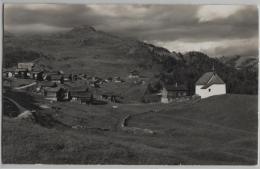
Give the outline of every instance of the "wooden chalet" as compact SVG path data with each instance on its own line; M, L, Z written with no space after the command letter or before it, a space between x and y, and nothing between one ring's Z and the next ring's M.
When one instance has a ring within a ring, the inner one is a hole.
M162 103L166 103L170 102L176 98L184 97L188 95L189 92L187 87L184 85L178 85L177 83L174 85L163 85L163 87L161 93L161 101Z
M121 103L123 98L120 94L118 94L115 92L103 92L101 95L103 100L108 101L115 103Z
M63 84L64 82L64 80L63 75L54 73L52 74L48 74L46 79L49 81L54 82L59 84Z
M28 69L21 68L17 68L14 72L14 76L17 78L21 78L26 79L30 78L30 74L28 70Z
M87 86L78 86L76 87L72 87L68 89L69 91L69 100L73 102L86 103L91 103L93 99L93 94L89 91L89 87Z
M119 85L113 84L107 84L101 88L97 89L96 90L94 94L95 94L96 98L101 99L99 100L109 101L107 102L121 103L123 99L122 95L121 94L117 89L117 86Z
M39 83L38 84L36 90L38 92L40 92L40 90L43 94L44 96L44 89L47 88L53 88L57 87L57 84L53 82L49 81L43 81Z
M69 82L73 80L73 78L72 74L63 74L63 78L64 82Z
M44 76L43 78L44 74L44 72L40 70L34 70L30 72L30 78L33 79L40 81L44 80Z
M17 66L18 69L25 69L29 71L32 71L34 66L34 63L30 62L27 62L23 63L18 63Z
M128 78L132 79L133 78L139 78L140 76L139 77L139 72L137 70L133 70L133 72L132 70L128 76Z
M69 93L69 95L71 102L77 102L83 104L89 104L93 102L94 98L93 94L89 92L81 92L77 93L73 92L71 93Z
M3 74L2 72L3 76L3 77L10 78L14 77L15 71L12 69L3 69Z
M67 100L68 96L68 91L66 89L59 87L47 87L45 88L44 89L44 93L45 99L53 101L63 101Z

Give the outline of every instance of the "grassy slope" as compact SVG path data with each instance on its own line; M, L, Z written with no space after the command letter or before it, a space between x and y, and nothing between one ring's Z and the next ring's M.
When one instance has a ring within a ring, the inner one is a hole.
M26 121L20 121L4 117L3 122L2 159L4 163L33 163L102 164L195 164L255 164L257 157L257 96L233 95L228 95L224 96L219 96L206 99L192 105L186 104L172 104L164 105L160 104L142 105L119 105L119 109L112 109L111 105L97 106L78 105L71 103L60 103L52 105L62 109L55 112L49 112L57 119L64 124L69 126L76 125L85 125L88 129L79 130L73 129L56 128L48 129ZM144 135L121 132L118 127L121 118L128 114L133 114L132 118L127 122L129 126L149 128L158 132L154 135ZM103 131L96 128L105 128L109 131ZM142 113L138 115L133 115L137 113Z
M120 76L124 77L128 75L130 71L140 67L140 64L150 65L152 61L151 56L146 46L144 47L137 41L126 38L113 36L104 32L82 29L84 30L74 30L60 34L41 36L29 36L5 37L5 47L19 47L23 49L35 51L42 53L53 60L49 61L43 58L39 59L39 64L43 64L51 66L53 69L58 70L60 69L66 72L71 72L86 73L92 75L103 77L112 76ZM154 69L157 71L156 65L153 69L149 69L148 73Z
M227 65L232 66L238 68L249 67L247 68L252 67L254 71L258 69L258 57L254 56L249 56L245 57L239 56L231 56L227 57L222 57L221 56L220 61L226 64Z

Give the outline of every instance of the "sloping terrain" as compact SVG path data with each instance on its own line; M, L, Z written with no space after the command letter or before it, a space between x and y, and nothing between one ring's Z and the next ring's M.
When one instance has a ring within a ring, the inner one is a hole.
M136 125L143 126L145 121L154 120L158 120L157 124L160 126L175 125L172 121L179 120L187 120L187 123L190 119L190 123L196 122L201 123L210 124L214 124L222 127L235 129L240 130L247 132L257 132L258 125L256 125L258 121L257 118L257 96L237 95L223 95L219 96L213 96L207 99L203 99L199 102L195 104L185 105L186 106L168 108L161 111L150 113L149 112L139 115L141 121L136 121ZM147 122L155 127L154 123ZM168 125L166 122L167 121L171 122ZM242 103L244 105L239 105Z
M256 164L257 160L257 96L237 95L224 95L202 100L196 103L150 104L119 104L117 109L112 108L111 104L100 106L84 105L72 103L60 103L52 104L51 109L45 110L38 110L37 121L33 122L3 117L2 140L2 159L3 163L15 163L76 164L191 164L224 164L228 165L233 164ZM127 126L132 127L148 128L156 132L152 135L137 133L127 132L120 130L120 122L125 115L130 115ZM23 105L31 107L28 103L18 100L16 101Z
M5 37L6 55L7 56L9 51L8 48L15 47L19 47L25 50L34 51L45 54L47 57L51 58L51 62L49 62L49 66L56 70L61 69L70 72L84 72L92 75L104 77L105 76L120 76L124 77L128 75L131 70L138 69L142 69L144 74L146 69L154 69L158 70L157 66L153 67L152 62L153 61L150 49L143 43L132 39L114 36L94 29L94 28L87 26L83 26L79 27L75 27L70 31L63 33L51 35L37 35L33 36L27 35L12 37ZM148 75L149 71L147 71Z
M222 57L220 59L221 62L229 66L239 69L248 68L246 69L251 69L253 71L257 71L258 69L258 58L254 56L248 57L244 57L237 55L236 56Z
M60 33L39 35L22 35L12 36L8 32L4 37L4 55L3 64L4 68L15 66L17 62L30 61L35 62L37 66L47 70L62 70L66 73L85 73L91 76L97 76L103 78L118 76L124 79L128 76L131 71L136 70L143 76L153 79L157 78L162 81L168 84L184 84L189 88L190 94L194 94L194 86L197 79L206 72L212 71L213 64L218 74L227 84L227 90L229 93L244 94L257 94L258 72L253 69L247 69L251 62L249 58L239 64L243 67L239 71L236 67L232 66L227 62L217 59L211 58L205 54L200 52L192 51L183 54L169 51L167 49L126 37L121 37L96 30L96 29L87 25L76 27L69 31ZM252 60L254 67L259 64ZM241 85L236 85L242 81Z

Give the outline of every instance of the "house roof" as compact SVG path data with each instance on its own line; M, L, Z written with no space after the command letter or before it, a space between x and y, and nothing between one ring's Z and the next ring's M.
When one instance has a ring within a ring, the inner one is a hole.
M4 70L2 71L3 73L12 72L13 73L15 71L11 70Z
M34 65L34 63L32 62L19 62L18 65Z
M22 63L18 63L17 67L18 65L18 68L24 68L33 67L34 65L34 63L32 62L24 62Z
M120 87L122 85L115 83L107 83L102 86L102 87L95 90L95 93L101 95L116 96L120 96L122 95L122 91Z
M71 74L63 74L63 77L65 78L69 78L73 75Z
M44 87L54 87L58 85L54 82L48 81L43 81L38 85L40 85Z
M23 68L18 68L14 70L17 72L22 71L29 71L27 69Z
M62 75L56 74L52 74L51 76L50 74L51 80L61 80L62 79Z
M72 97L76 97L85 98L91 97L91 94L93 93L85 92L70 92L70 94Z
M135 75L139 75L139 72L136 70L134 70L130 72L130 74Z
M62 88L58 87L46 87L44 90L48 92L57 92Z
M99 93L102 95L113 96L120 96L122 95L116 92L108 91L107 92L103 92Z
M202 76L200 77L196 83L196 85L203 85L202 89L205 89L214 84L225 84L223 80L214 72L208 72L206 73Z
M44 72L39 70L34 70L30 72L33 73L39 73Z
M82 86L84 85L81 86L77 86L71 87L70 86L69 91L78 92L83 92L88 91L88 86Z
M165 85L166 90L169 91L186 91L189 89L184 85L176 85L178 86L174 85Z
M43 72L45 70L39 67L34 67L32 70L32 72Z
M16 68L2 68L3 72L14 72Z

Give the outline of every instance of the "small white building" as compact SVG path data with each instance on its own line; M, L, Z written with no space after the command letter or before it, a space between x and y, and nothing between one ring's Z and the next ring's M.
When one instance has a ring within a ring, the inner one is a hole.
M3 73L4 77L11 78L14 76L14 72L12 71L3 71Z
M33 67L34 67L34 63L30 62L25 62L27 63L18 63L17 66L18 69L27 69L28 71L32 71Z
M226 85L224 81L213 71L214 72L208 72L204 74L204 75L200 77L196 83L195 93L200 96L202 97L200 98L205 98L216 95L221 95L226 94Z

